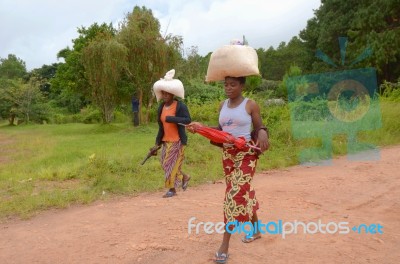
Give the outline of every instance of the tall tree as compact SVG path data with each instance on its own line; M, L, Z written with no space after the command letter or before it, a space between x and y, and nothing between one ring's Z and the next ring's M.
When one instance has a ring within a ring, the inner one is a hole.
M13 103L10 99L9 101L9 96L8 94L10 90L15 88L22 81L19 79L14 80L12 79L0 78L0 118L4 119L8 119L10 123L11 126L12 124L13 126L16 115L15 108Z
M400 0L366 0L360 1L360 5L351 24L352 28L348 32L352 40L350 47L357 55L361 54L368 45L372 50L372 54L367 60L367 65L372 65L376 67L382 79L389 81L394 82L400 77Z
M40 89L44 95L51 97L50 95L51 89L51 85L50 81L54 78L58 67L61 63L54 63L51 65L43 65L42 67L34 69L28 74L29 78L33 77L40 78L42 81L42 85L41 83Z
M91 41L89 45L83 49L83 62L85 70L85 76L89 83L90 92L90 97L97 106L101 109L102 115L103 123L111 123L114 110L121 98L121 90L119 89L119 85L122 79L123 72L126 68L127 64L127 48L118 42L116 40L111 34L100 34L95 40Z
M178 75L177 73L177 77L182 75L181 80L187 82L194 79L199 80L204 80L204 75L205 77L207 68L204 70L202 63L202 59L204 59L198 53L198 47L196 46L192 46L186 50L186 56L180 61L178 69L180 74Z
M159 22L153 15L151 10L144 7L135 6L132 12L127 14L124 20L121 24L118 36L119 41L127 47L128 51L128 75L131 86L129 89L134 97L138 97L140 106L145 106L148 110L151 108L154 98L151 90L153 83L165 74L170 68L175 67L180 55L180 50L182 43L182 37L169 35L163 37L160 33L160 26ZM146 111L146 116L143 116L143 111L141 111L142 116L141 120L148 122L149 116L149 111Z
M75 112L79 111L81 107L85 105L85 98L90 99L90 94L89 85L85 75L85 72L82 60L82 51L91 41L95 39L97 35L105 33L115 35L116 31L111 24L105 24L107 23L99 24L95 23L87 28L83 26L77 29L79 36L71 41L73 42L73 48L66 47L58 52L57 57L66 61L60 65L59 65L55 76L51 81L52 90L51 92L59 95L58 101L60 106L68 108L70 111Z
M306 29L300 32L300 36L306 43L310 55L312 59L308 61L312 64L305 68L310 68L315 72L320 72L332 70L332 67L317 59L315 56L316 51L320 50L329 56L338 64L340 60L340 50L338 42L338 38L347 36L347 33L350 28L352 20L359 7L359 6L362 1L352 0L322 0L320 8L315 11L315 17L308 22Z
M9 54L7 58L0 58L0 78L11 79L23 78L26 74L27 73L26 69L26 65L24 61L17 57L13 54Z
M339 67L341 63L340 48L338 42L338 37L348 37L348 42L346 56L346 63L342 68L351 68L351 63L355 61L364 51L369 46L372 50L372 54L359 63L356 67L362 67L371 66L378 69L380 80L394 81L399 77L400 71L400 64L398 63L400 59L400 4L399 0L367 0L363 1L351 0L322 0L320 8L315 11L315 16L309 20L305 29L301 31L299 36L305 43L308 53L307 67L303 67L306 71L310 70L317 72L332 70L332 67L315 58L315 52L319 49L329 56Z

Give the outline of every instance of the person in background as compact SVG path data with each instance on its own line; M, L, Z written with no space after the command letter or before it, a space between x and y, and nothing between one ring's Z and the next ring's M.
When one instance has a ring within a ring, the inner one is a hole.
M133 124L135 127L139 125L139 102L136 97L132 97L132 106L133 120Z
M183 163L185 146L187 145L187 137L185 128L182 124L189 124L191 121L190 113L186 105L181 101L177 99L177 97L184 98L184 87L180 80L173 79L176 70L172 70L166 73L165 78L156 82L153 87L154 92L158 101L162 100L162 102L159 106L158 111L158 121L159 127L156 139L156 146L162 146L161 157L161 164L164 171L165 179L165 187L169 189L163 197L166 198L172 197L176 195L176 189L181 185L183 190L187 189L190 178L190 176L182 172L181 168Z

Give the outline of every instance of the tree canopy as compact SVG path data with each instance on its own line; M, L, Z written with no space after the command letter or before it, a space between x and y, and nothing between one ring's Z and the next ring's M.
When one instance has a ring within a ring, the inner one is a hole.
M180 48L182 44L182 38L178 36L174 36L170 35L162 36L160 32L160 26L159 22L153 15L151 10L144 7L135 6L132 12L127 14L123 22L121 23L117 38L128 50L127 60L128 64L128 79L131 84L129 89L134 97L138 97L140 105L151 107L154 97L151 89L154 82L164 76L170 68L174 67L180 56ZM147 120L147 116L143 119Z
M370 0L360 1L352 0L348 1L342 0L322 0L320 8L315 11L315 16L309 20L305 29L300 32L299 36L306 46L308 58L301 67L307 70L317 72L326 70L327 66L324 63L314 59L315 53L318 49L329 55L335 61L340 65L340 56L338 40L339 37L348 37L348 42L346 56L347 65L351 64L368 47L372 49L372 54L356 66L361 67L371 66L377 68L381 80L394 81L399 77L400 71L400 0Z
M83 57L82 57L85 70L85 76L87 79L89 84L87 88L90 89L90 97L95 104L101 109L102 115L103 123L110 123L112 120L114 110L120 100L124 96L119 85L122 78L121 78L127 65L127 48L118 42L109 34L100 34L87 46L83 50Z
M26 74L27 73L26 66L25 62L13 54L9 54L7 58L0 58L0 78L10 79L14 79L23 78Z
M61 114L76 115L95 109L97 121L103 117L103 123L111 122L114 109L127 111L133 97L139 98L141 121L147 122L154 108L153 84L169 70L176 69L176 78L180 79L187 89L187 98L197 103L221 97L219 89L214 89L219 83L204 84L204 80L211 52L204 56L199 55L197 45L183 51L183 37L161 32L160 23L151 10L145 7L136 6L124 16L118 27L105 23L94 23L88 27L77 27L78 36L72 40L72 46L60 50L57 55L60 62L38 68L27 73L25 62L12 53L5 58L0 58L0 118L12 117L32 120L46 118L43 110L51 106L52 111ZM400 76L400 0L321 0L321 6L314 11L314 16L307 21L307 26L287 42L282 42L276 47L257 48L261 78L253 77L248 79L246 89L250 92L265 92L268 96L285 97L285 79L294 74L307 74L356 68L373 67L378 71L378 83L397 82ZM331 65L316 57L317 52L331 59Z

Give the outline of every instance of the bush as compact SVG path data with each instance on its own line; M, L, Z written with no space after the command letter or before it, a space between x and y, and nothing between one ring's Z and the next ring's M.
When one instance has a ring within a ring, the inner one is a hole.
M114 113L114 118L113 122L116 123L122 123L129 122L131 118L123 112L119 110L115 110Z
M221 84L219 83L215 83L215 85L205 84L199 81L192 81L188 83L190 84L185 85L185 89L186 91L185 95L187 103L191 103L201 105L209 102L220 101L224 99L225 94Z
M328 106L328 101L325 99L313 99L310 101L302 101L302 100L289 103L294 120L299 121L321 121L326 119L326 117L330 117L330 112Z
M89 105L88 107L81 109L80 115L82 116L82 122L86 124L99 123L102 121L102 116L100 110Z
M248 76L250 77L246 77L246 81L245 88L246 91L255 92L256 92L258 88L262 83L263 80L262 79L260 76Z
M203 122L211 126L217 126L218 122L218 115L219 115L218 111L220 103L219 99L212 102L210 102L206 104L201 104L190 102L189 101L187 105L192 119L192 121Z
M396 102L400 102L400 81L397 83L393 83L387 82L385 81L384 83L380 85L380 89L382 93L382 96L390 101Z
M295 65L291 65L289 69L285 74L283 78L283 80L280 84L277 90L277 97L287 99L288 97L287 82L290 77L296 76L300 76L302 72L301 68Z
M71 114L57 113L53 114L49 121L52 123L58 124L75 123L84 123L88 124L95 123L100 123L102 119L101 118L101 114L99 110L91 106L89 106L86 108L81 109L80 113L76 114Z
M82 116L79 114L69 114L55 113L57 114L53 114L49 121L50 121L50 123L58 124L77 123L82 123Z
M265 93L263 92L275 93L278 89L281 83L281 81L277 81L271 80L262 79L261 84L260 84L256 87L255 91L258 92Z

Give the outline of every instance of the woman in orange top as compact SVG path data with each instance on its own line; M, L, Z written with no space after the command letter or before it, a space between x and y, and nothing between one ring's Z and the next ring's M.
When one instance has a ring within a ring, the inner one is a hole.
M184 91L182 83L178 80L172 79L174 75L174 70L170 70L166 75L165 78L156 82L153 88L158 101L162 99L163 102L160 105L158 109L158 120L159 128L156 140L156 145L162 145L161 162L162 167L165 173L165 187L169 189L163 197L166 198L172 197L176 195L176 189L181 185L183 190L186 190L190 178L191 177L181 171L181 167L184 159L184 150L187 143L187 137L185 127L177 124L189 124L191 121L190 115L187 107L184 103L174 98L176 96L184 98Z

